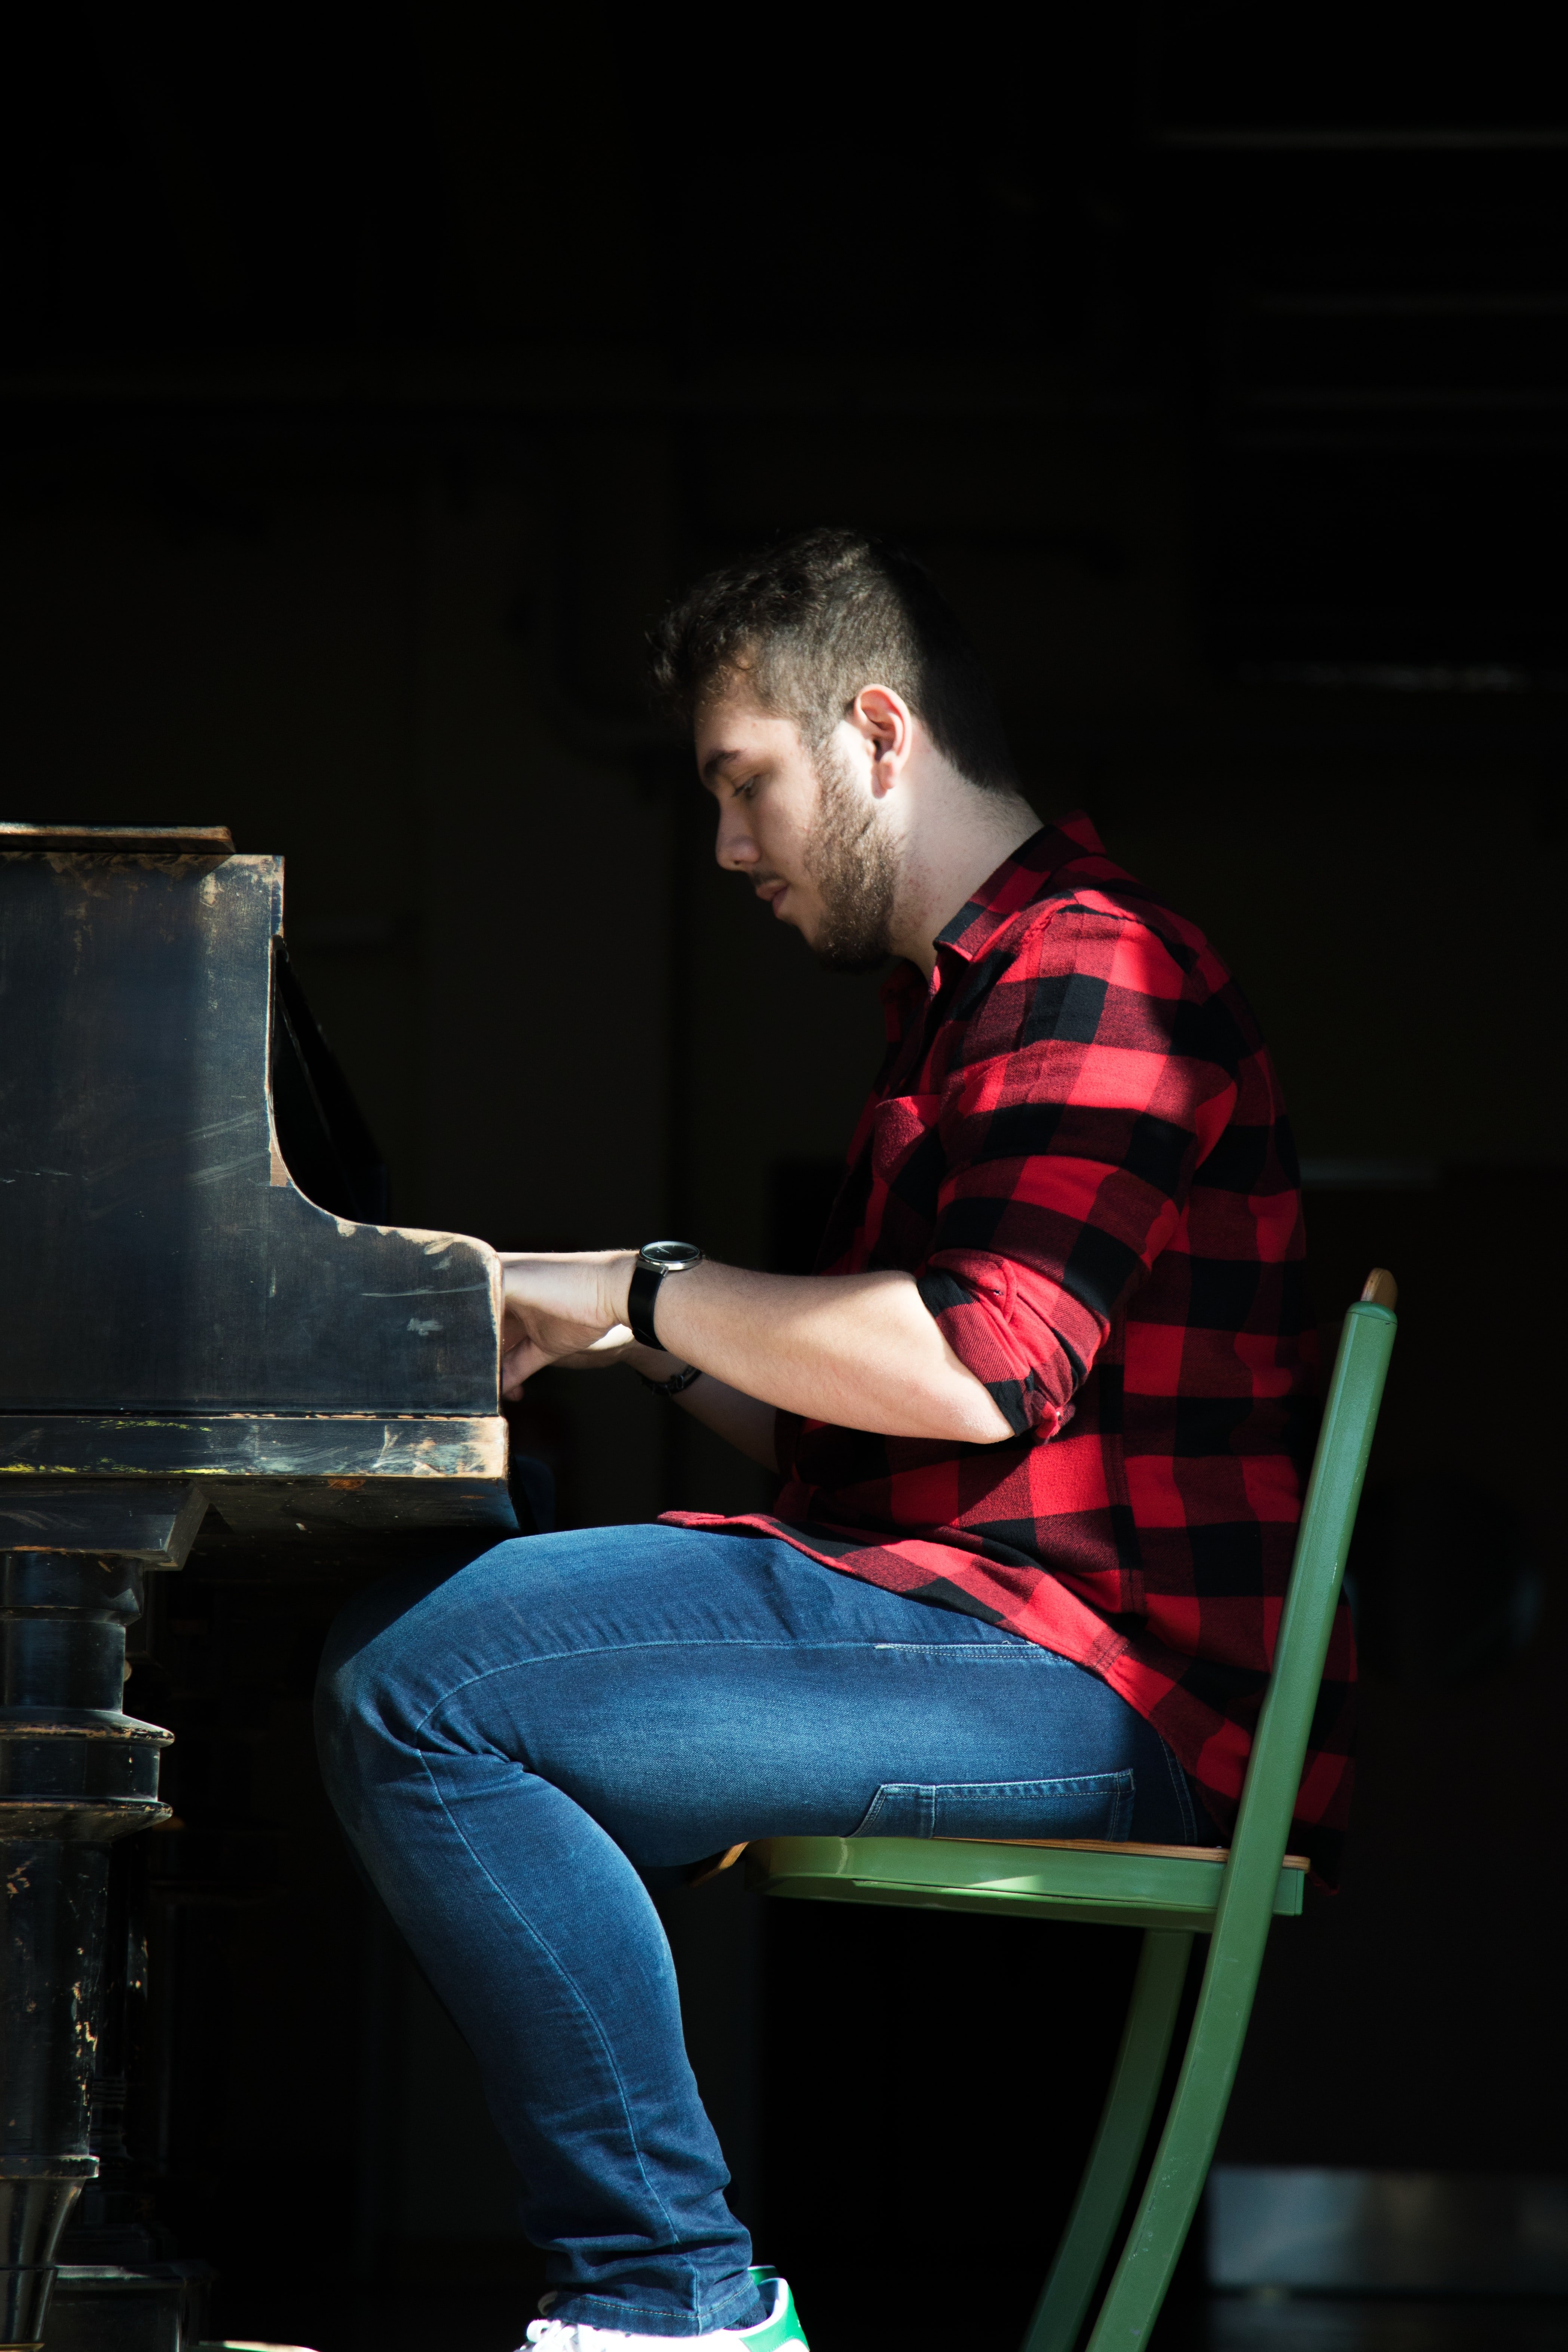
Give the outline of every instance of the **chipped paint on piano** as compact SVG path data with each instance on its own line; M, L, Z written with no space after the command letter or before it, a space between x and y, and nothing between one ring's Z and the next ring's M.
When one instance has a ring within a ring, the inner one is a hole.
M387 1530L487 1528L497 1541L518 1528L508 1489L507 1424L497 1416L232 1415L205 1418L0 1415L0 1549L12 1508L30 1507L35 1489L62 1481L196 1481L222 1526L237 1535L275 1535L293 1556L299 1536Z
M75 1481L198 1481L216 1518L202 1538L271 1537L284 1573L298 1570L301 1538L441 1529L517 1530L507 1486L507 1428L500 1409L500 1285L497 1255L480 1240L391 1224L375 1149L287 961L280 857L235 854L223 828L25 826L0 824L0 1281L8 1339L0 1353L0 1502Z

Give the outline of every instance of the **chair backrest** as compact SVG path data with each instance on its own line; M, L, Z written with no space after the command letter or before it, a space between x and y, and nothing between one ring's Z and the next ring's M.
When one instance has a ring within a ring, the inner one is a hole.
M1380 1268L1368 1277L1361 1299L1348 1310L1340 1341L1303 1510L1268 1692L1262 1706L1232 1844L1229 1879L1242 1881L1257 1876L1272 1889L1287 1841L1395 1332L1394 1278Z
M1239 2060L1271 1923L1276 1890L1394 1334L1394 1285L1381 1271L1369 1278L1361 1301L1349 1310L1337 1355L1267 1690L1216 1910L1194 2021L1173 2101L1122 2255L1090 2340L1089 2352L1133 2352L1144 2343L1203 2190Z

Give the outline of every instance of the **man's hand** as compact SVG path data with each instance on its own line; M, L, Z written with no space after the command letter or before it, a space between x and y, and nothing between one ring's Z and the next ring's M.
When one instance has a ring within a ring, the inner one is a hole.
M625 1321L627 1292L637 1253L634 1249L573 1253L502 1254L503 1301L502 1394L510 1400L520 1396L528 1379L549 1363L568 1362L584 1369L612 1363L636 1344Z

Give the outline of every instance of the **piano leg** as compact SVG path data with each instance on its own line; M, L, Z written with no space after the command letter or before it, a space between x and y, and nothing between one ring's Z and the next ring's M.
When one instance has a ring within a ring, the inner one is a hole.
M83 2185L96 2177L99 2163L89 2146L89 2085L100 2017L110 1840L168 1817L157 1796L159 1752L171 1735L121 1713L126 1630L142 1606L140 1567L78 1546L95 1531L77 1508L64 1515L60 1548L6 1550L0 1557L0 1861L5 1882L5 1926L0 1943L0 2347L41 2347L59 2235ZM25 1540L47 1545L47 1526ZM111 1538L118 1528L106 1518L100 1531Z

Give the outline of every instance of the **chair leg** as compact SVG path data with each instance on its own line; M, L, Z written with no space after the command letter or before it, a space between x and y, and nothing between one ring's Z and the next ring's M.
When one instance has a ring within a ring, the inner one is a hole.
M1085 2352L1142 2352L1159 2311L1202 2196L1230 2095L1249 2021L1268 1921L1261 1913L1257 1920L1242 1916L1232 1929L1216 1921L1194 2023L1173 2101L1138 2210Z
M1151 2121L1184 1986L1192 1934L1151 1929L1145 1933L1126 2022L1102 2115L1068 2223L1021 2352L1071 2352L1124 2210Z

